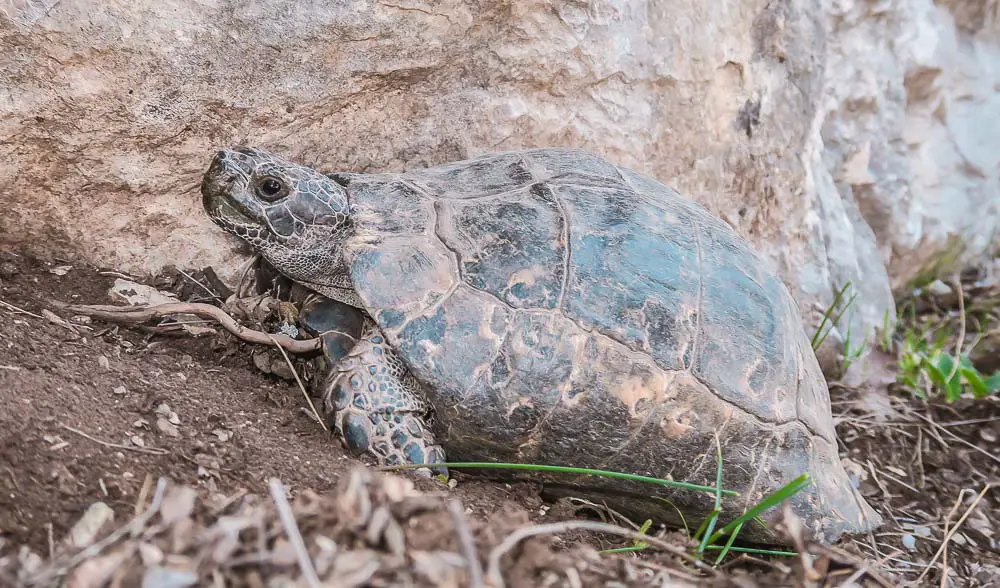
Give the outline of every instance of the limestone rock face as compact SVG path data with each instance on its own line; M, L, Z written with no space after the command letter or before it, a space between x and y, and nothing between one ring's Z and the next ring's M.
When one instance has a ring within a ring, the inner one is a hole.
M139 272L154 272L165 265L214 266L225 278L246 255L237 242L212 226L201 210L197 185L214 149L241 142L259 145L325 169L360 172L409 169L494 151L541 146L582 146L673 186L731 223L780 272L799 302L811 333L836 290L851 280L859 294L847 321L829 340L836 346L848 323L857 341L894 313L892 292L929 269L945 270L990 252L1000 229L1000 39L996 3L985 0L774 1L610 0L465 0L323 1L111 0L0 0L0 177L5 202L0 217L0 243Z

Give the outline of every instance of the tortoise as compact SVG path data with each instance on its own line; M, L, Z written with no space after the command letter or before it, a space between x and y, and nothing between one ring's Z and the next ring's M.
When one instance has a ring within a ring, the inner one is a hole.
M216 152L201 185L205 211L217 225L245 240L281 273L323 297L311 306L315 324L340 335L325 347L330 368L321 390L325 417L351 452L372 456L378 464L441 464L447 460L531 463L607 469L714 486L720 444L725 486L740 496L723 502L723 516L735 516L804 472L814 483L788 501L810 538L825 542L876 528L882 520L855 488L839 460L828 389L790 291L728 224L659 181L581 149L545 148L495 153L401 173L324 173L259 148L239 146ZM542 478L552 495L592 498L628 516L676 525L713 510L713 497L704 492L584 476ZM750 525L740 536L758 542L785 542L770 526ZM775 507L762 518L773 523L780 511Z

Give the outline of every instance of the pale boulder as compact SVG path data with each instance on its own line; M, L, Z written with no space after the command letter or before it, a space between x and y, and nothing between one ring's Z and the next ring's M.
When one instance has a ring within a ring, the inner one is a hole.
M581 146L656 177L703 204L738 229L783 276L802 307L810 334L838 288L850 280L859 290L849 327L856 342L871 336L894 311L892 292L944 259L943 270L991 253L1000 225L1000 43L994 3L917 0L818 3L729 0L718 2L616 0L572 2L531 1L259 2L83 0L76 2L0 0L0 173L5 205L0 218L0 244L80 259L133 272L155 272L166 265L211 266L230 277L246 253L202 214L197 185L214 149L236 143L254 143L329 170L372 171L408 169L493 151L538 146ZM829 367L847 329L842 327L823 352Z

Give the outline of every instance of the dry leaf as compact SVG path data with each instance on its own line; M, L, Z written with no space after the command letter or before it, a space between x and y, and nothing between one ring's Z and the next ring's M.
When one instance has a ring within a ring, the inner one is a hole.
M177 485L169 487L165 494L160 509L160 516L165 524L170 525L175 523L181 520L189 518L194 509L198 496L196 490L190 487Z
M124 548L117 551L85 561L75 568L66 581L66 588L102 588L113 574L130 555L131 549Z
M197 574L193 572L184 570L179 570L157 566L148 569L143 577L142 588L185 588L195 585L199 579Z
M164 559L164 555L161 549L153 544L144 542L139 544L139 552L143 565L148 567L160 564Z

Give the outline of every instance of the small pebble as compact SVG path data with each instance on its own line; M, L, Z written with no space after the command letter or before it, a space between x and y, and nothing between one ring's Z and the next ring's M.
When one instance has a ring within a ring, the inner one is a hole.
M168 436L175 437L179 437L180 435L178 428L168 420L161 417L157 419L156 424L157 428L163 433Z
M952 288L941 280L935 280L926 286L925 290L935 296L944 296L949 294L952 292Z
M909 534L903 534L901 541L904 547L913 552L916 548L916 539L913 535Z
M110 365L107 357L102 355L98 357L98 363L99 367L105 370L108 370Z
M112 391L113 394L118 395L124 395L127 393L127 389L123 386L116 386Z
M155 409L155 413L159 416L164 418L171 424L176 425L180 425L180 419L176 412L172 411L167 403L162 403Z

